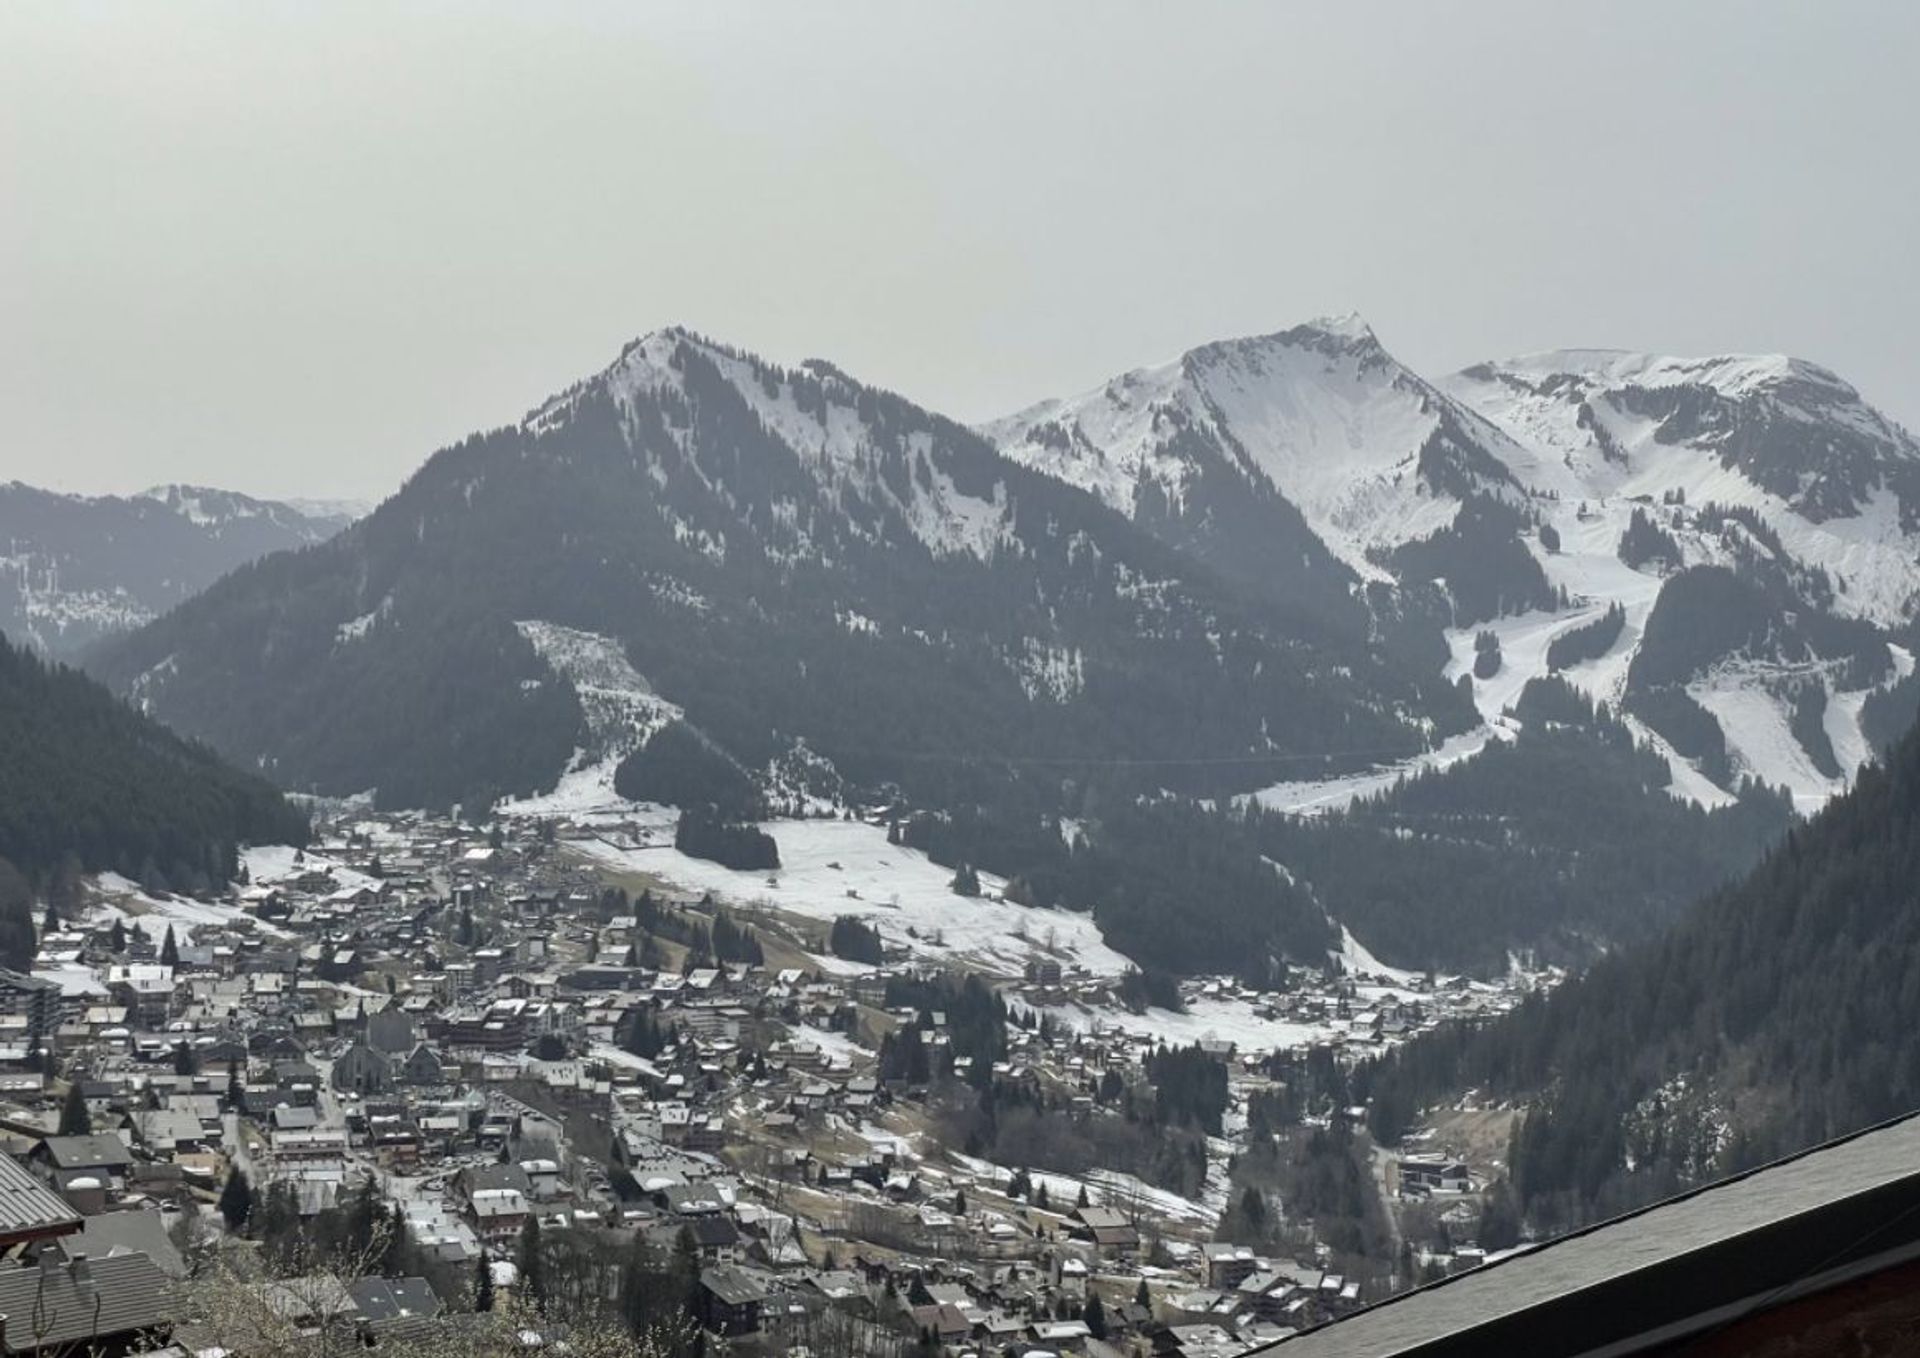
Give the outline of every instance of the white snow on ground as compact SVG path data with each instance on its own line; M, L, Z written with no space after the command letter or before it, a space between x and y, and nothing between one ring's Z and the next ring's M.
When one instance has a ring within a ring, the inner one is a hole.
M106 923L113 914L119 916L127 927L138 929L158 945L170 927L174 929L177 943L191 943L198 925L228 927L243 923L264 933L281 935L284 931L263 922L231 905L204 903L184 898L159 898L147 895L137 883L108 871L93 879L96 907L87 917L87 923Z
M789 1039L797 1046L822 1052L834 1066L848 1066L861 1059L871 1058L875 1053L846 1034L799 1024L788 1029Z
M1637 718L1625 715L1623 723L1639 743L1647 746L1664 759L1668 766L1671 779L1668 790L1674 797L1690 801L1708 810L1730 805L1736 800L1733 794L1721 788L1697 770L1692 761L1680 755L1669 742Z
M1768 690L1765 681L1787 675L1830 685L1830 679L1819 664L1791 667L1733 662L1717 667L1712 673L1688 686L1688 693L1720 722L1739 772L1753 775L1771 786L1786 786L1802 814L1812 814L1846 789L1872 753L1860 725L1860 715L1870 690L1830 693L1822 724L1843 774L1836 778L1821 772L1790 728L1791 706ZM1913 657L1901 648L1895 648L1895 681L1910 670Z
M515 626L551 669L574 685L587 725L589 746L575 751L552 792L501 803L495 808L502 815L522 817L562 817L585 821L626 816L632 807L614 791L614 776L620 761L683 712L678 706L656 695L648 681L632 667L620 642L607 636L537 620L521 620Z
M1076 1030L1120 1031L1162 1041L1171 1046L1189 1046L1203 1039L1233 1042L1241 1051L1260 1052L1290 1049L1328 1040L1336 1031L1347 1032L1345 1024L1308 1024L1262 1017L1248 999L1204 997L1188 1000L1185 1014L1150 1007L1139 1015L1119 1006L1092 1007L1076 1003L1036 1008L1037 1012Z
M1132 513L1139 481L1155 482L1175 506L1184 498L1193 469L1179 448L1180 430L1216 431L1221 446L1242 449L1252 472L1285 494L1329 549L1367 580L1386 577L1368 549L1423 537L1453 522L1458 501L1429 493L1418 473L1418 453L1438 424L1448 399L1383 353L1359 316L1317 320L1294 331L1209 345L1160 366L1134 370L1074 399L1050 401L984 426L982 431L1015 460L1088 490L1122 513ZM1454 416L1493 442L1502 437L1469 410L1458 408Z
M830 819L768 822L761 827L777 841L782 867L774 872L739 872L679 853L672 845L673 814L662 812L646 847L627 848L602 840L577 841L570 847L605 865L650 874L695 895L711 891L720 901L828 922L842 915L857 917L876 929L884 940L933 961L963 960L996 975L1018 975L1030 958L1050 956L1095 975L1119 975L1132 964L1105 944L1090 915L1023 907L998 899L1005 882L981 872L982 898L962 898L949 889L953 874L914 849L887 843L885 830L862 822Z
M1341 946L1337 955L1348 974L1356 976L1363 975L1377 977L1391 983L1406 985L1423 975L1417 972L1391 967L1377 959L1346 927L1340 926Z
M1219 1213L1192 1199L1158 1188L1124 1172L1095 1168L1082 1176L1028 1169L1028 1177L1036 1189L1045 1185L1051 1210L1065 1213L1074 1207L1084 1186L1091 1205L1125 1207L1136 1205L1163 1218L1209 1223L1216 1221ZM979 1182L1003 1189L1014 1170L985 1159L955 1152L949 1157Z
M631 667L621 643L607 636L537 620L521 620L514 625L551 669L574 685L597 756L635 749L662 726L682 715L680 707L656 695L647 680Z
M564 818L584 823L629 818L635 805L620 797L614 788L615 773L624 755L614 755L583 764L578 762L586 756L583 751L576 754L574 767L563 773L552 792L519 799L506 799L496 805L495 812L505 817Z
M1846 781L1821 774L1790 728L1788 706L1765 689L1751 666L1721 666L1711 675L1688 686L1690 696L1719 720L1739 771L1749 773L1772 786L1785 786L1791 791L1797 810L1811 814L1844 789Z
M1472 672L1477 659L1476 640L1481 633L1490 633L1500 641L1502 667L1490 677L1472 679L1475 704L1484 719L1490 722L1516 705L1523 687L1534 677L1547 673L1546 652L1553 639L1600 616L1604 608L1597 607L1577 613L1554 614L1535 611L1446 632L1451 658L1443 673L1450 682Z
M1838 761L1850 780L1875 757L1861 725L1861 717L1868 691L1831 694L1824 720L1824 726ZM1913 653L1904 647L1889 645L1894 661L1894 674L1888 685L1905 678L1913 672L1915 661Z
M378 605L367 613L340 625L336 630L336 640L343 644L363 639L378 622L391 613L393 598L389 595L382 598Z
M589 1047L589 1059L600 1061L612 1066L637 1072L652 1077L659 1077L661 1073L651 1061L628 1052L613 1044L595 1043Z
M1525 460L1506 458L1518 479L1532 491L1558 496L1555 521L1565 537L1565 523L1584 502L1616 544L1636 497L1656 506L1671 492L1695 508L1712 503L1753 509L1772 527L1794 558L1828 569L1841 587L1838 610L1894 626L1902 621L1920 583L1920 555L1901 526L1895 494L1882 488L1867 496L1856 515L1813 522L1721 458L1719 449L1708 443L1665 442L1658 422L1629 414L1610 394L1626 386L1665 386L1680 382L1706 383L1737 400L1762 395L1788 379L1822 389L1801 419L1840 422L1887 448L1912 442L1830 374L1805 363L1775 355L1686 359L1590 350L1543 353L1476 368L1442 380L1439 386L1514 436L1531 454ZM1690 565L1714 557L1713 545L1681 534ZM1595 432L1603 429L1618 457L1608 458ZM1590 401L1590 413L1582 416L1581 397ZM1794 419L1790 404L1775 413Z
M1130 1206L1136 1203L1165 1218L1184 1219L1210 1223L1217 1220L1219 1213L1204 1204L1146 1183L1133 1175L1111 1169L1097 1168L1089 1171L1085 1177L1090 1187L1090 1198L1101 1203Z
M268 886L296 879L307 872L329 871L339 889L379 888L380 880L312 850L302 851L287 845L261 845L241 850L241 860L253 885Z
M1450 738L1435 749L1411 759L1354 774L1322 780L1300 780L1277 783L1247 796L1266 810L1309 816L1347 809L1357 801L1389 790L1401 779L1426 769L1443 769L1480 753L1492 739L1510 739L1514 729L1503 719Z
M621 402L674 390L685 396L685 379L675 359L683 345L696 350L729 382L770 432L791 447L824 488L853 484L870 494L894 499L911 531L935 554L970 554L984 558L1004 546L1010 537L1012 508L1003 483L996 482L986 499L961 491L934 462L931 437L924 429L908 434L906 452L916 471L902 499L879 476L874 431L844 380L828 371L790 372L754 360L679 329L662 329L633 342L601 375L562 394L528 417L527 427L540 431L562 421L589 390L603 391ZM795 384L805 382L826 396L823 402L799 396Z

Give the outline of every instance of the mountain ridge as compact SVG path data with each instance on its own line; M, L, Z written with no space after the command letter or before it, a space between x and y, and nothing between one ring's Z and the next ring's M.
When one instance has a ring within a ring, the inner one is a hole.
M1670 891L1611 903L1644 879L1603 836L1635 824L1699 890L1746 866L1789 813L1752 784L1786 785L1812 810L1870 757L1869 714L1912 675L1912 652L1884 625L1834 609L1841 582L1795 554L1754 502L1700 506L1636 492L1633 460L1680 458L1720 468L1718 445L1621 439L1590 457L1618 481L1592 506L1556 492L1566 465L1395 361L1363 321L1346 320L1214 345L1081 397L1080 435L1128 433L1111 460L1179 473L1177 493L1102 494L1007 454L970 428L816 360L790 369L675 326L640 335L596 372L530 407L524 419L438 451L377 511L326 544L247 565L154 624L93 654L97 672L152 712L290 787L405 806L568 803L556 788L620 789L620 769L684 764L646 754L660 731L752 775L766 807L891 805L927 850L994 872L1037 901L1098 909L1117 865L1080 859L1058 826L1069 819L1105 854L1104 825L1150 835L1122 809L1185 795L1275 813L1335 810L1400 773L1437 779L1367 813L1291 830L1228 810L1184 823L1211 836L1211 879L1228 883L1261 837L1319 868L1287 883L1288 912L1316 897L1361 920L1379 956L1483 967L1535 946L1561 961L1657 926L1683 903ZM1588 843L1565 796L1528 795L1527 778L1560 778L1594 762ZM1163 949L1167 880L1128 904L1131 947ZM1485 938L1409 924L1422 909L1485 924ZM1458 883L1432 883L1420 866L1435 853L1459 863ZM1457 789L1469 798L1451 823L1430 813ZM1336 518L1350 530L1338 551L1320 536ZM1369 879L1384 907L1362 911Z
M422 562L467 561L474 589L438 582L448 595L429 628L463 615L487 632L491 654L513 654L514 691L555 693L554 732L576 706L511 626L533 620L621 638L642 674L704 727L734 734L737 753L758 767L795 735L831 754L829 728L848 724L820 704L769 693L760 716L724 696L743 682L690 679L688 654L764 632L838 670L850 652L869 651L937 689L928 660L964 652L977 685L938 726L981 716L969 741L964 721L940 747L1091 755L1093 732L1122 752L1196 754L1191 743L1162 744L1172 703L1152 691L1230 685L1242 696L1209 704L1210 753L1254 754L1285 725L1310 749L1421 747L1432 703L1461 716L1450 690L1435 680L1426 699L1355 646L1344 678L1263 617L1263 604L1223 587L1082 495L1005 460L964 426L821 367L785 369L677 328L642 335L597 374L534 406L523 421L439 452L384 506L305 562L276 558L231 577L137 640L104 651L101 669L166 715L169 691L189 687L165 662L193 663L172 641L207 625L260 664L262 637L214 617L228 598L254 594L271 611L278 587L331 582L304 654L317 671L353 669L352 648L394 648L419 614L408 606L407 574ZM271 723L236 746L224 700L181 717L186 726L247 759L275 758ZM526 571L509 571L472 541L476 521L493 524L493 543L524 540ZM522 771L495 792L536 790ZM1115 702L1136 712L1131 731L1115 724ZM1017 739L980 738L1011 723L1026 732ZM1302 720L1308 711L1334 718L1314 732ZM322 790L358 791L341 780L326 772ZM432 798L462 795L439 779ZM1098 710L1081 700L1090 688L1104 695ZM806 722L767 716L804 709ZM709 635L688 632L690 613Z
M347 525L338 512L314 514L283 503L205 487L163 484L131 496L86 496L45 490L16 480L0 486L0 630L56 658L75 659L91 643L146 623L245 562L267 554L323 541Z
M1341 589L1365 601L1371 631L1474 688L1482 717L1492 724L1528 679L1548 675L1554 641L1619 610L1618 645L1567 672L1589 695L1626 708L1638 735L1666 753L1677 792L1712 805L1732 799L1743 777L1788 784L1807 809L1837 792L1883 734L1863 713L1912 681L1910 631L1920 590L1920 445L1830 370L1805 360L1772 355L1677 358L1578 348L1478 364L1430 383L1393 358L1364 320L1351 316L1194 348L1167 364L1131 371L1081 396L1047 401L981 427L1015 459L1089 489L1181 549L1220 561L1206 518L1181 508L1270 493L1285 505L1269 518L1308 540L1297 568L1274 573L1280 589ZM1655 667L1633 665L1645 632L1684 637L1700 581L1668 593L1669 581L1712 567L1750 573L1761 589L1754 646L1692 653L1661 686L1639 681ZM1497 641L1493 676L1480 675L1483 630ZM1797 618L1833 616L1814 643ZM1338 564L1315 569L1316 547Z

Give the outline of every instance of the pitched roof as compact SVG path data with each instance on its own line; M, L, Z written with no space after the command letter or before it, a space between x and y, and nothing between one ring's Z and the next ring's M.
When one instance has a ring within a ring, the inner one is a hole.
M95 1261L131 1254L141 1254L149 1257L161 1272L174 1279L184 1279L188 1271L185 1261L169 1237L167 1219L156 1209L103 1212L85 1218L83 1232L59 1241L63 1253L70 1259L79 1253Z
M128 1166L132 1158L124 1142L116 1132L81 1136L57 1136L45 1138L43 1144L54 1165L62 1169L101 1166Z
M759 1303L766 1300L768 1293L758 1280L741 1270L732 1266L718 1265L703 1270L700 1276L701 1286L728 1305L739 1306Z
M426 1279L421 1277L387 1278L371 1277L356 1280L348 1285L348 1289L363 1319L374 1324L410 1318L430 1318L440 1315L441 1303Z
M0 1268L0 1313L16 1319L5 1328L4 1351L16 1353L159 1327L167 1323L167 1278L145 1254L127 1254L62 1266ZM27 1317L41 1317L37 1325L29 1324Z
M82 1226L81 1218L66 1202L48 1189L10 1156L0 1154L0 1241L13 1241L78 1232Z

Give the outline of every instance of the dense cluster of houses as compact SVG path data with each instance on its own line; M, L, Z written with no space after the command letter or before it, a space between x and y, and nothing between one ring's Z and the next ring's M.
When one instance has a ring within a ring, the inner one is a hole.
M337 1208L368 1181L400 1208L427 1277L353 1280L336 1304L369 1338L460 1304L443 1285L491 1264L500 1288L516 1286L511 1260L530 1220L544 1231L588 1230L698 1254L702 1322L720 1339L803 1349L823 1313L891 1327L953 1352L1225 1354L1360 1305L1359 1287L1323 1271L1213 1242L1206 1212L1177 1212L1119 1179L1051 1207L1014 1187L1012 1173L940 1146L919 1088L880 1075L873 1048L892 1023L917 1020L932 1051L947 1041L946 1015L887 1011L888 976L917 965L905 956L875 970L819 966L798 946L749 965L661 943L547 827L515 826L482 835L439 818L359 817L304 851L253 854L247 880L225 901L165 900L110 882L87 915L50 925L31 973L0 971L0 1150L0 1186L22 1267L0 1270L0 1315L29 1315L8 1290L113 1292L85 1341L104 1351L164 1318L160 1297L220 1223L214 1208L230 1175L245 1174L256 1198L283 1183L305 1219ZM1013 1024L997 1081L1058 1092L1075 1108L1107 1071L1137 1075L1157 1038L1124 1025L1040 1026ZM1349 980L1258 998L1216 980L1192 989L1193 998L1256 1000L1270 1018L1331 1025L1337 1042L1373 1045L1433 1019L1448 1000L1361 1003ZM1112 1002L1108 983L1046 959L1000 984L1030 1012ZM1406 1162L1403 1184L1454 1189L1457 1166ZM25 1333L10 1319L0 1348L59 1350L61 1336ZM1230 1041L1208 1039L1238 1078L1259 1068Z

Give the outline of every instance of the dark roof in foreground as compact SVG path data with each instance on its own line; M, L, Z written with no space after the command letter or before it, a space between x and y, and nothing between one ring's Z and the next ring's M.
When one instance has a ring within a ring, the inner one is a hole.
M162 1326L166 1323L168 1280L145 1255L129 1254L85 1262L84 1270L69 1266L0 1268L0 1312L9 1318L4 1341L8 1352L22 1352Z
M10 1156L0 1154L0 1240L17 1240L79 1231L83 1225L79 1214Z
M1920 1113L1814 1149L1383 1302L1341 1321L1255 1351L1281 1358L1431 1358L1508 1353L1550 1358L1630 1354L1718 1328L1733 1320L1920 1256Z
M372 1324L407 1319L433 1319L443 1310L440 1301L425 1278L415 1276L391 1279L376 1277L361 1278L349 1284L348 1289L362 1318Z

